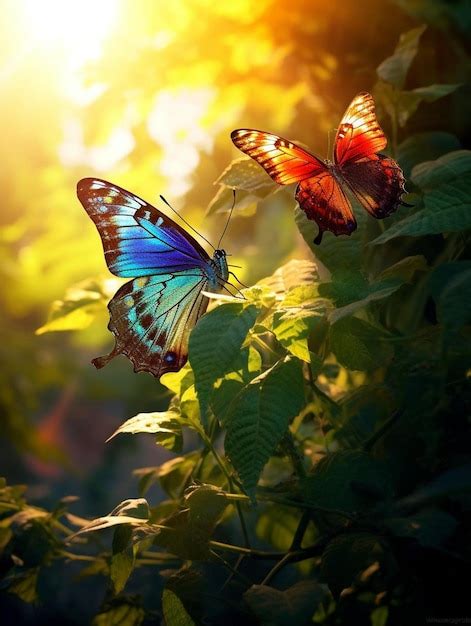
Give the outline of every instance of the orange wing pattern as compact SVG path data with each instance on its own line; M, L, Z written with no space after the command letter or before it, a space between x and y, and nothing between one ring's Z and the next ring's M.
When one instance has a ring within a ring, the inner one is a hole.
M354 98L344 115L342 119L335 138L334 156L335 164L343 167L347 162L357 161L370 156L384 149L387 144L387 139L379 125L375 113L375 106L372 96L363 91Z
M332 174L326 168L326 171L301 182L298 186L296 193L296 199L308 218L315 221L319 228L319 233L313 242L320 245L324 231L331 231L336 235L345 234L350 235L356 228L356 221L352 211L351 205L344 192Z
M385 218L396 210L399 204L411 207L402 201L402 195L405 191L404 186L404 177L401 169L397 163L389 157L379 154L375 154L361 161L347 162L342 169L343 179L361 204L371 215L378 219Z
M259 163L277 184L284 185L299 182L327 171L326 165L316 157L290 141L276 135L261 131L248 129L238 129L231 132L231 138L236 147Z

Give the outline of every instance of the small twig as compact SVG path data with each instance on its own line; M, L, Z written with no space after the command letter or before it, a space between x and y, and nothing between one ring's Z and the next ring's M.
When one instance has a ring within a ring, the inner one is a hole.
M369 437L363 445L363 450L368 453L372 449L379 439L383 437L386 433L399 419L404 413L404 409L399 409L394 412L388 420L376 431Z
M247 578L236 569L227 562L223 557L213 550L210 550L210 553L213 558L215 558L225 566L231 573L233 577L235 577L246 586L252 586L252 581Z

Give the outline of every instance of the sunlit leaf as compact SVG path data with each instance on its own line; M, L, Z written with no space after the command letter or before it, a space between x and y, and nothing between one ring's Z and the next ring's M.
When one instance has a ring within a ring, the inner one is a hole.
M85 281L75 286L68 289L63 300L57 300L51 306L48 322L35 331L37 335L54 331L77 330L85 328L92 322L98 311L101 310L109 297L110 289L119 285L118 281L109 279L103 281L91 280ZM114 284L110 288L110 283Z
M270 276L261 280L258 284L267 285L273 292L285 295L291 289L303 285L314 285L319 279L318 269L316 264L312 261L308 260L300 260L292 259L287 263L280 267Z
M304 402L304 392L301 362L296 359L287 357L255 379L243 389L232 405L227 418L227 431L225 441L225 451L238 473L247 492L253 495L260 474L265 464L288 427L290 420L296 416ZM286 388L290 388L290 394L285 393Z
M259 310L253 305L231 303L218 307L203 317L193 331L190 337L189 348L189 359L194 372L196 392L199 400L202 420L206 417L214 383L227 372L233 362L239 355L240 349L248 331L254 323Z
M125 422L106 440L109 441L117 435L121 433L128 433L132 434L141 433L150 433L157 434L156 442L164 447L177 452L181 451L182 441L182 437L181 422L179 414L175 411L169 410L170 411L147 413L141 413L131 418Z
M242 157L235 160L228 166L215 182L215 184L224 185L232 189L238 189L248 191L257 192L261 189L268 187L272 190L277 189L276 185L263 169L251 158Z

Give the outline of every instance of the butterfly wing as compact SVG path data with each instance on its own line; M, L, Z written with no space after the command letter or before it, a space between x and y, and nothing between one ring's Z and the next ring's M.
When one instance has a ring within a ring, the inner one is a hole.
M296 193L296 199L308 218L315 221L319 228L319 233L314 240L314 244L321 244L323 231L331 231L336 235L345 234L349 235L356 229L356 221L352 211L351 205L342 188L330 172L326 171L301 182L298 186Z
M137 278L122 286L109 303L110 321L108 327L115 336L115 346L111 353L93 360L96 367L101 368L117 355L122 353L130 359L134 367L134 371L146 371L158 377L169 371L177 371L185 364L188 354L188 340L190 332L206 309L208 304L208 298L200 293L207 288L208 280L204 270L197 268L187 270Z
M348 162L357 161L375 154L386 147L387 139L376 118L374 100L370 94L362 92L354 98L344 115L337 131L334 146L334 156L335 164L341 167Z
M356 222L352 212L351 206L342 189L334 177L329 166L313 155L290 141L269 133L255 130L241 129L233 131L231 139L238 148L256 160L277 183L284 185L297 182L296 199L308 218L315 221L319 228L319 233L313 243L320 243L324 231L328 230L336 234L350 234L356 227Z
M404 186L404 177L401 169L397 163L391 158L381 154L375 154L364 160L346 163L342 169L343 178L361 205L374 217L380 219L387 217L397 209L398 205L411 206L402 201L402 195L405 191Z
M231 138L236 147L259 163L277 184L286 185L301 181L326 171L327 167L321 160L290 141L276 135L261 131L248 129L238 129L231 132Z
M163 213L140 198L118 186L99 179L85 178L77 184L77 196L98 229L103 244L105 259L111 272L122 277L140 277L188 269L204 265L209 262L209 257L203 248L184 230Z
M387 144L387 140L376 118L373 97L367 93L360 93L353 100L343 117L336 136L334 152L335 161L339 173L361 205L373 216L379 219L386 217L396 210L399 204L403 204L401 195L405 192L404 185L404 178L401 168L392 158L377 153L385 148Z

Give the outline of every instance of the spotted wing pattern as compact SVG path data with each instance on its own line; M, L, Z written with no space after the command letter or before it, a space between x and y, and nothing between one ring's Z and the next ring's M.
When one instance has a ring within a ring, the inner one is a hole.
M204 265L210 261L207 253L187 232L157 209L133 194L115 185L99 179L85 178L77 184L77 196L96 226L101 237L106 261L111 272L122 277L136 277L152 275L171 270L176 271Z
M214 264L200 245L187 233L167 216L133 194L105 181L90 178L79 181L77 189L78 197L99 231L109 269L116 275L134 278L119 289L108 305L110 316L109 328L115 336L115 345L111 353L93 360L96 367L101 368L120 353L125 354L133 364L135 371L147 371L157 377L169 371L178 371L187 360L189 333L208 306L208 298L201 293L224 281L224 277L218 275Z
M120 353L125 354L133 363L135 371L146 371L158 377L169 371L177 371L185 364L188 354L188 340L190 332L207 307L208 299L201 293L207 287L207 278L200 268L172 273L141 277L127 283L120 288L108 305L110 316L109 328L115 336L115 346L111 354L92 360L96 367L101 368Z
M239 129L231 132L231 138L234 144L242 151L260 164L277 184L286 185L304 180L310 177L315 176L326 171L326 165L316 157L292 142L276 135L261 131L248 129Z
M355 97L345 113L337 132L334 150L335 166L341 179L345 183L361 205L375 218L382 219L393 213L402 202L402 195L405 191L403 174L398 164L391 158L378 152L387 146L387 140L376 118L373 97L367 93L360 93Z
M381 154L375 154L366 159L346 164L342 169L343 179L346 183L362 206L374 217L380 219L387 217L397 209L398 205L411 206L402 201L402 195L405 191L404 186L404 177L401 169L397 163L391 158Z
M346 163L359 160L372 155L384 149L387 144L387 139L376 118L374 100L370 94L363 92L355 97L347 109L337 130L334 147L334 160L336 165L341 166Z

